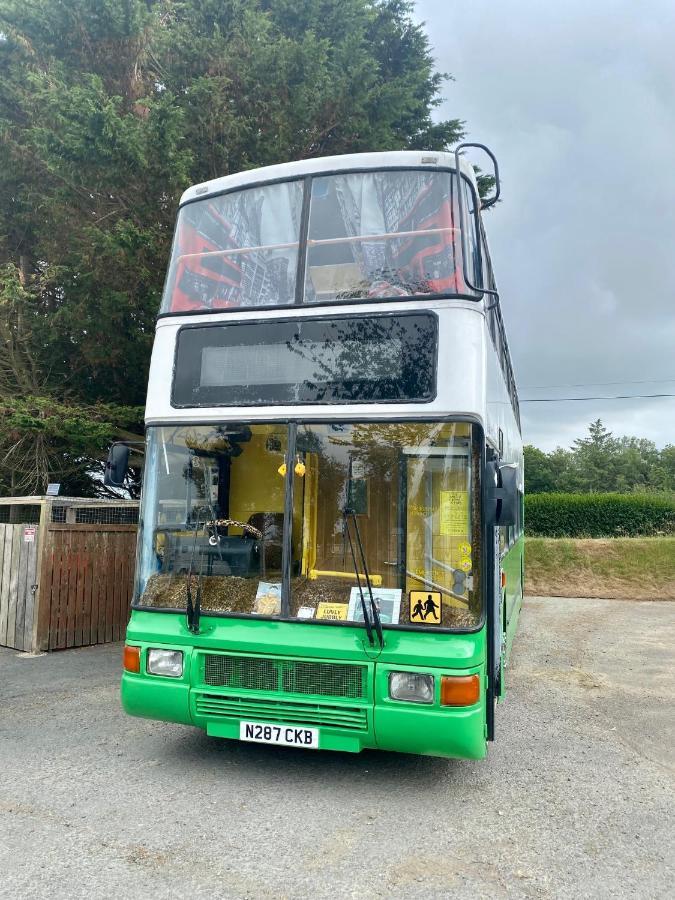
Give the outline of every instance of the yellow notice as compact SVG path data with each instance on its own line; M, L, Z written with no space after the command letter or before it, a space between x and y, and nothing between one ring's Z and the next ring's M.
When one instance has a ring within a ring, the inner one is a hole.
M346 620L348 613L348 605L343 603L336 603L320 602L317 607L316 618L318 619L333 620Z
M468 492L464 491L440 491L440 535L461 536L465 537L468 531L469 523Z
M411 590L409 594L410 622L416 624L437 625L441 623L442 607L442 597L440 591L425 591Z

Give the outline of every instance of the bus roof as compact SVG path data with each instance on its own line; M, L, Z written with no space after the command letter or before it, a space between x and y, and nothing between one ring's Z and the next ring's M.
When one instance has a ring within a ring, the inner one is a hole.
M437 151L388 151L321 157L296 161L252 169L193 185L184 192L180 200L181 205L189 201L230 190L267 182L313 175L358 169L379 169L408 167L455 168L455 160L454 153ZM465 158L460 158L461 172L476 185L473 168Z

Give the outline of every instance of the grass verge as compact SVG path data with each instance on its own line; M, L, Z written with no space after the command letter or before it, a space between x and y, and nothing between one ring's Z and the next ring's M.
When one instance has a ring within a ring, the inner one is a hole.
M675 536L662 537L585 539L550 538L530 537L526 539L525 556L525 593L542 596L582 597L652 600L675 600Z

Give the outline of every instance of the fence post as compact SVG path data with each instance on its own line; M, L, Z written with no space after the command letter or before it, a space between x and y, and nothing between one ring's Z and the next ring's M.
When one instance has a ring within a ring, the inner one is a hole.
M45 548L47 543L49 527L51 520L51 499L43 498L41 502L40 520L38 530L38 544L36 558L35 581L37 587L34 596L34 609L32 647L33 652L48 650L50 614L50 587L45 557Z

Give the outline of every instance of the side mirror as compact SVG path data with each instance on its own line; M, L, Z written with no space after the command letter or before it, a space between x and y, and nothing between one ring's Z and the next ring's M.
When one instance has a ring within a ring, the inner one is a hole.
M104 485L119 488L124 487L125 482L128 470L129 448L126 444L120 443L116 443L111 446L105 468L104 479Z
M488 524L499 526L507 526L516 524L519 504L518 485L518 468L513 465L499 465L491 461L486 467L486 502L485 507Z

